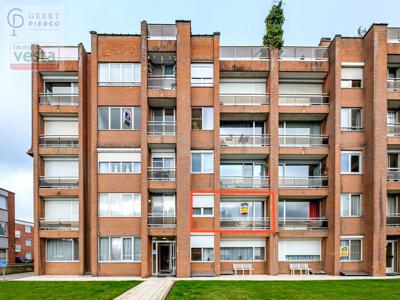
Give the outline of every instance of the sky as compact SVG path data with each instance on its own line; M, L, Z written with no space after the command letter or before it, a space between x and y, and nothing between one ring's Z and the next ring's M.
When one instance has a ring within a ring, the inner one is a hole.
M274 1L271 0L125 0L102 1L98 0L71 0L27 1L1 0L0 5L0 79L0 187L16 192L16 218L28 220L33 220L33 199L32 158L26 154L31 145L31 75L30 70L12 69L11 65L23 66L29 65L29 56L25 58L26 52L15 50L17 45L28 45L32 43L63 45L75 45L82 42L87 50L90 51L90 38L89 31L94 30L100 33L139 33L141 20L146 20L150 23L172 23L176 20L191 20L192 34L210 34L217 31L221 33L221 45L260 45L265 30L264 19ZM373 23L386 23L394 27L400 27L400 0L285 0L283 5L285 16L284 35L285 45L317 45L321 37L332 37L336 34L355 37L360 26L367 28ZM46 22L53 21L53 26L41 26Z

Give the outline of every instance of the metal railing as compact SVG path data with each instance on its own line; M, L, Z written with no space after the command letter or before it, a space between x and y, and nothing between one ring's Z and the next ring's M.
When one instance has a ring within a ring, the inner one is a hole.
M39 224L40 230L55 230L70 231L79 230L79 221L77 220L56 219L51 219L41 218L39 220Z
M148 134L151 135L175 135L176 133L176 122L174 121L149 121L148 124Z
M328 177L326 176L311 176L307 177L279 177L279 187L284 188L326 188L328 185Z
M220 136L221 146L224 147L253 147L268 146L269 144L269 135L265 134L261 134L263 135L222 135Z
M79 183L79 179L76 177L69 177L65 176L61 177L54 177L40 176L39 179L39 187L42 188L77 188Z
M284 106L314 106L329 105L329 96L325 94L280 94L279 97L279 105Z
M245 94L220 94L220 101L221 105L246 105L253 106L264 105L268 105L269 103L269 95L265 94L253 94L249 95Z
M388 29L387 27L387 39L388 43L400 43L400 28L389 27Z
M230 230L247 230L268 229L269 227L269 218L263 217L241 217L225 218L221 217L220 221L220 225L221 229Z
M175 24L148 24L147 28L148 30L148 39L159 40L176 40L177 32L177 28Z
M280 146L291 147L315 147L328 146L328 136L320 135L279 135L279 144Z
M77 106L78 104L78 94L71 94L73 93L67 94L46 93L40 93L39 96L39 104L46 105L53 105L58 106L62 105L67 106Z
M220 60L256 60L269 59L269 51L267 47L259 46L220 46Z
M327 218L323 217L313 218L291 218L285 217L287 218L279 218L278 223L278 225L279 229L286 230L308 230L323 229L327 229L328 227L328 222Z
M78 136L76 135L66 136L68 135L40 135L39 138L39 145L43 147L78 147Z
M175 181L176 179L176 169L174 168L165 168L149 167L148 170L148 180L163 181Z
M148 88L153 89L176 89L176 76L163 76L149 75L148 78Z
M280 49L279 54L279 58L282 60L286 60L307 61L325 61L329 60L328 48L324 47L290 46L285 46Z
M387 79L387 90L393 92L400 92L400 78L389 78L391 79Z
M400 213L387 213L386 221L387 226L400 226Z
M151 213L149 214L148 215L148 227L169 228L175 228L176 226L176 214L172 213L164 213L166 214L160 213Z
M79 59L79 54L78 47L76 46L43 46L39 47L39 52L38 57L39 61L75 61Z
M400 168L387 168L387 181L394 182L399 182L400 180Z
M387 135L390 136L400 136L400 123L388 123L387 126Z
M265 176L221 176L220 179L220 184L221 188L268 188L269 186L269 177Z

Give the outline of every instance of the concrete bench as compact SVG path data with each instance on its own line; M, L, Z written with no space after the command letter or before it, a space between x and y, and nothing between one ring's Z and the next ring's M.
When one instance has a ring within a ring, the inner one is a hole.
M252 274L253 268L252 264L233 264L233 270L236 276L238 271L242 271L244 275L247 270L250 274Z
M296 274L296 271L299 271L299 274L303 274L303 270L305 275L306 274L309 275L310 273L311 267L310 269L309 264L305 263L306 264L289 264L289 268L292 276L293 275Z

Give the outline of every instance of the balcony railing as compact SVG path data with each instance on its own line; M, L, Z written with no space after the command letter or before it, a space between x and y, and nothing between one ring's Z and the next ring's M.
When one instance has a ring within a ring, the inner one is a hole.
M221 46L220 49L220 60L256 60L269 59L269 51L267 47L257 46Z
M160 213L151 213L149 214L148 215L148 227L165 228L175 228L176 226L176 214L170 213L164 213L166 214Z
M77 106L78 104L78 94L71 94L73 93L68 94L64 94L46 93L40 93L39 96L39 103L43 105L53 105L58 106L62 105L67 106Z
M147 29L148 27L148 39L157 40L176 40L177 33L177 29L175 24L148 24Z
M287 218L279 218L278 224L279 228L279 229L286 230L308 230L323 229L327 229L328 227L328 221L325 217L319 218L291 218L285 217Z
M328 105L329 103L329 97L328 95L320 94L312 94L314 95L308 94L280 94L279 97L279 105L284 106L315 106Z
M221 176L220 178L220 182L221 188L268 188L269 186L269 177L265 176Z
M400 168L388 168L387 171L387 181L394 182L399 182L400 180Z
M388 123L387 126L387 135L390 136L400 136L400 124L398 123Z
M220 136L221 144L222 147L253 147L268 146L269 144L269 135L263 134L261 135L222 135Z
M251 106L268 105L269 101L269 96L266 94L253 94L249 95L245 94L220 94L220 101L221 105L247 105Z
M400 43L400 28L389 27L387 30L388 30L387 35L388 43Z
M307 177L279 177L279 187L284 188L326 188L328 185L328 177L326 176L311 176Z
M148 78L148 88L153 89L176 89L176 76L163 76L149 75Z
M175 181L176 179L176 169L174 168L165 168L149 167L148 170L148 178L149 180L160 181Z
M387 218L386 222L387 226L400 226L400 213L387 213Z
M289 147L317 147L328 146L328 136L318 135L279 135L279 144L280 146Z
M148 134L151 135L175 135L176 133L176 122L174 121L149 121L148 124Z
M70 231L79 230L79 221L77 220L54 219L52 219L40 218L39 221L40 230L51 230Z
M74 61L78 60L79 56L78 47L76 46L43 46L39 48L39 53L38 57L39 61Z
M400 92L400 78L389 78L391 79L387 79L387 90L391 92Z
M39 138L39 145L42 147L78 147L78 136L76 135L66 136L68 135L40 135Z
M39 187L42 188L76 188L78 187L79 179L76 177L52 177L40 176L39 179Z
M280 60L285 60L308 61L326 61L329 59L328 52L328 48L324 47L313 47L285 46L280 49L279 56Z
M220 225L221 229L230 230L257 230L268 229L269 227L269 218L263 217L250 217L246 218L242 217L232 218L227 218L221 217L220 221Z

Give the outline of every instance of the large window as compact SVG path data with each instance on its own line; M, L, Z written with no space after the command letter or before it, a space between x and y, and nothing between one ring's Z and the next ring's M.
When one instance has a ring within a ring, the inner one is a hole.
M6 236L8 235L7 222L0 222L0 236Z
M7 197L6 197L2 195L0 195L0 209L7 209Z
M340 261L361 261L362 259L362 238L358 237L341 237L340 244L341 248L340 255Z
M362 109L360 108L342 108L341 111L341 130L344 131L358 131L362 130Z
M45 217L46 221L79 221L79 202L77 198L45 198Z
M220 255L221 261L265 261L265 239L221 239L220 246Z
M344 174L361 174L362 172L362 153L360 152L348 151L342 151L341 154L341 173Z
M105 86L106 85L124 86L131 85L140 85L141 81L141 67L140 63L99 63L99 85Z
M25 244L26 247L31 247L32 245L32 240L28 239L26 239Z
M99 262L114 261L128 261L139 262L141 259L141 241L140 237L99 237Z
M26 225L25 228L25 232L27 233L31 233L32 231L32 227L28 225Z
M46 262L66 262L79 261L79 244L78 239L46 239Z
M122 148L120 149L98 149L98 159L99 167L98 172L102 174L112 173L119 174L124 174L141 173L141 156L140 149L132 148Z
M214 195L193 195L193 217L213 217L214 213L213 214L214 200Z
M192 111L192 129L195 130L213 130L214 124L214 118L213 107L204 107L202 108L193 108Z
M140 217L141 213L141 193L99 193L99 217Z
M140 117L141 111L140 107L98 107L98 130L140 130L141 116Z
M195 63L197 64L191 64L191 85L194 86L213 86L213 64Z
M291 262L298 261L321 261L321 239L315 238L283 238L279 239L278 246L278 261L287 261Z
M341 195L341 216L344 217L357 217L361 216L361 195L359 194L343 193Z
M214 171L214 156L213 151L192 151L191 154L191 172L194 173L213 173Z
M210 262L214 261L214 249L212 248L191 248L191 261L202 262Z
M363 67L355 66L342 66L341 73L341 87L344 88L362 88L363 86ZM357 64L360 65L360 63Z

